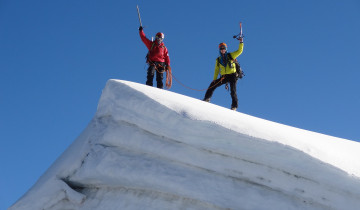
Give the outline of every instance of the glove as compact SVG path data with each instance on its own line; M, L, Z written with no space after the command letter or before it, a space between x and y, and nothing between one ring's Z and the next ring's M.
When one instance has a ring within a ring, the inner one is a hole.
M168 64L166 67L166 71L170 71L171 73L171 68Z
M229 87L228 83L226 83L225 88L228 92L229 91Z
M139 28L139 31L142 31L143 29L143 27L141 25Z
M243 43L243 37L239 37L240 44L241 43Z

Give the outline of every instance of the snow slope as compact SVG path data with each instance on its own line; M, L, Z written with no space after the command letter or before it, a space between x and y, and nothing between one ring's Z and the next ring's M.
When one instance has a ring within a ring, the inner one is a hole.
M83 132L47 171L29 191L12 206L9 210L32 209L210 209L356 209L360 204L360 143L299 129L257 118L175 93L131 82L116 80L109 80L102 94L96 115Z

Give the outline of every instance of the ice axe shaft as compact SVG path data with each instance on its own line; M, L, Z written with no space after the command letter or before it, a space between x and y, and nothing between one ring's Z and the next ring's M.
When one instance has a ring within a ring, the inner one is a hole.
M141 28L142 27L141 16L140 18L140 13L138 5L137 6L137 11L140 24Z
M243 37L242 28L242 22L238 23L240 24L240 37Z

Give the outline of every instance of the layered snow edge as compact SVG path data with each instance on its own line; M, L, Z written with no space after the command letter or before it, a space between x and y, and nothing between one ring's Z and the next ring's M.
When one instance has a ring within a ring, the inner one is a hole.
M146 106L143 102L144 99L127 96L121 94L125 88L130 88L141 93L142 97L155 100L155 102L189 119L194 120L210 122L236 132L249 136L290 146L333 166L337 167L356 177L360 177L360 143L353 141L301 129L258 118L238 112L234 112L223 107L204 102L200 100L171 92L148 87L137 83L119 80L109 80L101 98L96 117L119 113L116 109L128 109L129 114L141 115L140 120L135 120L137 118L127 118L134 120L131 123L142 125L146 128L148 123L156 119L156 123L159 118L164 118L164 124L157 132L170 136L177 128L170 123L166 123L166 116L159 116L157 111L162 112L161 106L159 106L159 110L147 110Z
M353 176L350 180L356 180L360 175L360 147L359 143L299 129L254 117L175 93L131 82L119 80L109 80L101 96L96 114L85 130L36 183L11 209L55 209L59 206L73 208L99 207L100 203L106 206L105 201L92 201L83 207L84 201L93 196L107 194L113 199L107 198L112 203L120 196L126 197L129 193L146 200L142 195L151 192L153 197L163 197L159 205L174 205L165 202L170 198L180 205L189 205L196 209L209 209L234 208L240 204L233 200L227 201L234 196L226 196L226 191L213 192L206 195L184 182L181 188L182 175L203 183L202 187L213 186L211 180L216 179L233 181L223 181L224 190L233 190L229 183L240 181L242 188L244 183L262 188L269 192L278 191L278 195L288 197L301 196L289 202L296 206L303 202L316 208L323 208L327 206L339 207L343 198L327 201L325 200L334 197L333 193L351 197L348 205L353 206L358 205L359 192L355 188L353 181L345 181L343 190L331 183L331 178L323 180L322 187L330 190L317 196L317 185L321 175L313 171L309 177L294 166L289 166L283 158L290 150L289 157L298 156L304 153L319 160L319 164L328 164L325 168L343 179L345 175L330 167L334 166ZM296 180L301 183L314 182L315 186L310 185L304 190L294 185L282 183L282 179ZM265 153L264 157L252 157L255 153L251 151L247 153L247 146L253 150L252 140L257 142L256 146ZM177 177L179 182L173 183L176 193L169 185L169 177ZM272 171L268 177L257 174L258 169L263 172ZM225 198L216 201L217 193L225 193ZM197 179L198 175L203 176L199 171L205 172L205 180ZM129 201L126 205L135 205L131 209L138 208L128 196ZM302 159L309 161L307 157L302 157L296 162L290 164L300 164ZM284 164L288 168L278 169L275 164ZM141 176L147 173L151 174L145 182ZM153 177L161 177L166 182L162 183ZM284 153L280 155L271 154L275 151ZM135 170L133 164L143 166ZM214 164L208 164L204 159L211 160ZM163 170L171 168L178 173ZM243 175L244 168L248 169L247 175ZM240 146L244 154L238 155ZM104 192L101 186L105 188L111 188ZM263 203L270 204L272 199ZM139 140L145 136L147 140ZM85 187L87 195L83 193ZM248 204L243 203L243 208ZM220 136L226 136L225 140ZM156 201L145 201L152 203ZM138 200L139 205L143 204Z

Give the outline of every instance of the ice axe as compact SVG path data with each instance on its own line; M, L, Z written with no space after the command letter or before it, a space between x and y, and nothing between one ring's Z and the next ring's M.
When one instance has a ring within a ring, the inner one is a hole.
M233 36L233 38L239 40L239 39L244 37L244 36L242 32L242 22L239 23L240 27L240 33L236 35Z
M140 27L142 27L141 16L140 18L140 13L138 5L137 6L137 11L140 24Z

